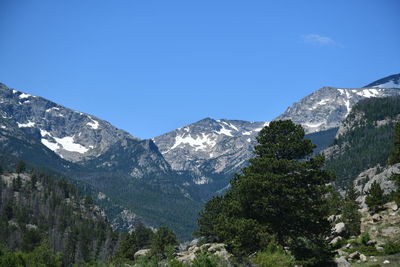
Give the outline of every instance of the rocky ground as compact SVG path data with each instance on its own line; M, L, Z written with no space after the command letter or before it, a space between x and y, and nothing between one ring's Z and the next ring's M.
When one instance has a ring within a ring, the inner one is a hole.
M385 204L383 210L371 215L366 207L361 210L362 215L361 224L361 235L357 237L353 237L345 241L341 236L345 231L346 225L341 222L335 224L333 231L336 236L332 239L331 243L336 245L340 248L336 249L337 255L336 261L339 267L356 266L400 266L400 253L391 254L388 245L392 242L399 242L400 238L400 210L398 206L395 202L390 202ZM330 218L333 220L340 220L340 216Z

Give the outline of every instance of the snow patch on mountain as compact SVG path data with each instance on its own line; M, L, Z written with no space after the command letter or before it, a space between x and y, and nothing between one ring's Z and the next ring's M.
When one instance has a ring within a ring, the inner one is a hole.
M46 109L45 112L50 112L54 110L60 110L60 108L56 107L51 107L53 108Z
M395 74L383 78L373 82L364 87L366 88L385 88L400 89L400 74Z
M41 141L41 143L51 150L55 152L59 149L59 144L55 143L53 143L47 140L42 138Z
M93 129L95 129L95 130L99 128L99 122L95 120L94 120L90 117L89 117L91 120L91 122L89 122L85 125L87 125Z
M393 80L382 84L380 84L376 86L373 87L380 88L396 88L400 89L400 84L395 82Z
M223 134L229 136L233 137L231 136L233 136L231 132L233 131L231 130L226 129L223 125L219 131L215 131L215 133L219 135L219 134Z
M47 131L42 129L40 129L40 133L42 137L41 139L41 143L43 144L51 150L55 152L56 152L60 149L63 149L72 152L76 152L82 154L88 151L89 149L78 143L75 143L74 138L74 136L68 136L60 138L55 137L51 135L52 134ZM50 140L54 141L56 142L51 142Z
M354 90L357 94L358 95L368 98L380 96L379 95L381 91L382 90L370 89L364 89L364 90L357 92L357 90ZM353 92L353 90L351 91Z
M82 154L90 150L80 144L74 142L74 136L65 136L67 137L60 138L54 137L54 138L57 142L59 144L66 150L72 152L77 152L81 154Z
M28 121L27 123L21 123L17 122L18 127L21 128L25 128L34 127L35 125L35 123L29 120Z
M176 136L174 145L169 149L172 150L178 147L183 144L187 144L195 149L195 151L201 150L205 150L208 148L215 146L216 143L214 137L213 139L211 135L203 133L200 135L196 136L196 138L194 138L189 134L186 136Z
M19 95L19 98L22 99L28 98L32 96L30 94L22 93L23 94Z

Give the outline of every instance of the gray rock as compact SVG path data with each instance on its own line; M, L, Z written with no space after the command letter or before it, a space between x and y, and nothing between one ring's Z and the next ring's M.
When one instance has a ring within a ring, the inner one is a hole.
M357 251L354 252L350 254L349 254L348 258L353 259L360 259L360 255L362 255Z
M387 237L391 237L400 236L400 227L396 226L388 226L390 227L386 227L381 230L382 231L382 235L386 236Z
M334 245L338 242L343 239L341 236L338 236L336 237L330 241L330 244Z
M391 205L391 209L394 211L397 211L398 209L398 205L395 203Z
M375 222L379 222L382 218L380 214L375 214L372 216L372 220Z
M396 164L394 165L383 168L379 166L374 167L367 170L361 173L357 177L354 182L354 187L361 195L356 199L359 201L362 208L366 208L367 207L365 203L366 192L368 192L372 184L376 181L381 187L386 195L398 189L394 182L389 178L396 173L400 173L400 164Z
M147 256L150 252L150 249L140 249L142 250L138 250L134 255L135 260L136 259L143 256Z
M363 254L361 254L360 253L359 258L361 262L366 262L367 261L367 257Z
M346 229L346 227L344 223L343 222L339 222L341 223L338 223L334 226L333 231L335 233L339 235L344 233Z
M343 256L340 257L335 259L335 263L337 264L337 267L351 267L351 264L346 260L347 259Z

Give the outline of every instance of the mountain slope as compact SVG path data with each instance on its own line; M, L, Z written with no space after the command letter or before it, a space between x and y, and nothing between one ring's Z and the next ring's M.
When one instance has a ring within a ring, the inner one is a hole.
M385 166L390 152L393 147L394 124L400 120L400 96L385 98L373 98L362 101L355 105L353 109L341 125L335 140L334 145L324 151L327 158L326 167L336 172L337 176L337 184L340 186L345 186L352 182L361 172L377 165Z
M302 125L307 133L311 133L338 127L340 123L350 112L353 106L358 102L364 99L400 95L400 90L387 88L344 88L324 87L305 97L290 107L281 115L275 119L290 119L296 123Z
M383 78L371 83L364 87L386 88L395 88L400 89L400 74L395 74Z
M97 206L93 205L92 200L83 196L75 186L69 184L64 180L37 173L30 174L5 173L0 176L0 236L1 244L12 250L22 250L28 252L44 243L50 247L53 252L62 252L62 261L65 266L98 259L105 259L114 254L119 238L112 230L103 213Z
M68 109L45 99L10 89L1 83L0 88L0 124L0 152L4 160L11 156L20 158L34 165L47 167L64 174L72 179L86 182L94 187L93 192L99 191L107 195L112 203L105 203L113 208L117 207L118 213L112 210L106 209L111 216L110 220L120 220L124 217L132 217L143 216L145 222L153 226L170 225L181 238L188 238L195 229L195 219L200 209L200 203L192 198L189 193L181 186L183 178L172 170L152 140L138 140L127 133L116 128L107 122L90 115ZM129 222L122 222L118 225L126 225L130 229ZM180 217L177 221L176 217L177 213ZM133 216L124 216L129 213Z
M177 171L190 177L186 182L187 186L197 187L201 191L200 195L206 198L213 194L227 185L231 177L243 167L247 164L248 159L252 157L252 151L256 142L255 139L258 133L267 123L263 122L251 122L235 120L216 120L208 118L199 121L154 138L154 142L156 143L165 159L169 162L173 170Z

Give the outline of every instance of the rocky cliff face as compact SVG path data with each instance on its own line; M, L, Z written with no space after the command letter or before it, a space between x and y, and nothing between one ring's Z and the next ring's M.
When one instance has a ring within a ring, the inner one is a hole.
M109 123L94 116L66 108L43 98L31 95L11 89L0 83L0 116L14 126L13 136L20 132L30 135L30 142L40 143L67 161L90 167L112 169L112 167L119 168L123 166L124 171L135 178L139 178L156 173L162 175L170 171L169 166L151 140L145 140L141 141L122 130L116 128ZM1 130L6 131L8 127L4 126Z
M17 123L18 127L36 137L41 143L64 159L73 162L78 162L89 158L98 156L108 150L110 146L121 140L136 140L131 135L124 131L117 129L109 123L91 115L69 109L40 97L34 96L11 89L0 83L0 110L1 116Z
M357 178L353 182L354 187L360 194L357 200L360 202L362 207L364 208L366 207L365 200L366 194L369 190L372 184L376 181L381 187L386 195L398 189L395 183L389 178L394 174L400 173L400 164L396 164L394 165L383 168L380 166L376 166L365 171L359 174Z
M231 174L243 167L252 155L252 151L255 144L255 138L259 131L268 123L262 122L252 122L232 120L216 120L207 118L160 136L153 138L165 159L169 162L172 168L177 171L189 171L194 174L193 182L198 185L203 184L207 184L211 182L210 173L219 174Z

